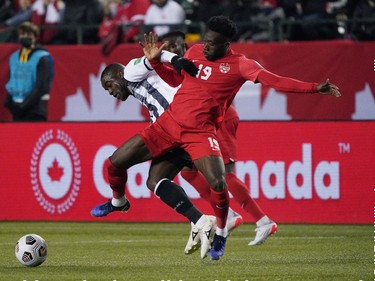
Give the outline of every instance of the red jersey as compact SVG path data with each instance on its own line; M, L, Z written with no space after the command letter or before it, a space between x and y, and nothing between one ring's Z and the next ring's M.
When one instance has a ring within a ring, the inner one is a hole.
M198 73L194 78L186 74L180 88L175 95L173 100L168 110L173 119L185 128L215 132L215 127L218 128L223 119L224 113L231 103L237 92L246 81L259 82L265 85L269 85L279 91L287 92L308 93L312 93L317 92L317 83L304 82L292 78L279 76L266 70L257 62L229 49L226 55L214 61L208 61L203 54L203 44L195 44L185 53L185 57L193 62L199 69ZM176 73L168 72L163 64L153 60L151 63L155 70L166 83L179 84L182 78L176 79Z
M205 129L207 125L217 127L222 120L225 112L227 108L231 103L235 95L241 86L248 80L255 82L260 71L262 71L262 67L254 60L247 59L244 55L235 53L231 50L223 57L215 61L208 61L203 55L203 44L197 44L189 48L184 57L189 59L199 68L199 72L196 77L185 75L181 88L177 92L169 109L173 118L185 127L200 129Z

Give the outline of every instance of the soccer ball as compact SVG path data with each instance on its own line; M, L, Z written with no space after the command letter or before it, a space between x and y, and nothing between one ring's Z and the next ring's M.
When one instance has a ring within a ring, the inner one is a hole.
M46 260L47 256L47 245L45 241L41 236L34 234L27 234L20 238L16 244L15 253L16 257L21 264L25 266L34 267L38 266Z

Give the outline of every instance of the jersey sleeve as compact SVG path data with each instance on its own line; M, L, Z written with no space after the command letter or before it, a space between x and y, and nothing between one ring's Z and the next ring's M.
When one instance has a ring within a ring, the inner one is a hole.
M256 61L251 59L247 59L245 56L240 59L240 71L242 75L245 79L249 80L255 83L260 82L261 84L269 86L281 92L307 93L313 93L317 92L317 83L307 82L302 81L295 79L287 77L280 76L269 71L265 69Z
M264 68L256 61L252 59L249 59L242 55L239 59L239 70L242 76L245 80L247 80L251 81L255 83L259 74Z
M178 75L177 71L174 70L174 68L168 66L159 61L153 61L152 60L151 65L156 72L161 78L163 80L170 86L173 87L177 87L182 83L183 77Z
M164 50L161 52L160 61L163 62L171 63L173 57L177 56L177 55L168 51Z
M306 93L317 93L317 83L308 82L304 82L299 80L287 77L280 76L266 70L264 70L259 73L257 80L264 85L267 85L279 91L283 92Z
M153 69L151 65L145 57L143 55L143 57L130 60L128 64L126 65L124 73L124 77L127 81L134 82L138 82L143 80L147 78L150 73Z

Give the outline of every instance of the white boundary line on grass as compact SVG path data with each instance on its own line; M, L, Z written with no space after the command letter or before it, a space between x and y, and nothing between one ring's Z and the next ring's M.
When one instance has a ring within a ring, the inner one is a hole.
M163 238L159 239L143 239L137 240L139 239L117 240L82 240L71 242L73 244L90 244L119 243L136 243L155 242L163 240L166 240ZM272 237L272 240L319 240L340 239L345 239L345 236L333 236L329 237L325 236L309 236L311 237L305 236L301 236L299 237ZM228 239L233 240L247 240L250 238L243 238L231 237ZM49 244L55 245L66 244L68 243L66 242L50 242ZM0 245L15 245L15 243L3 242ZM179 238L175 240L180 240Z

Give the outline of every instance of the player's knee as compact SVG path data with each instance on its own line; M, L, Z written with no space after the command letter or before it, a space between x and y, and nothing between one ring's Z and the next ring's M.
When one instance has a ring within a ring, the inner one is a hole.
M111 165L119 169L123 169L122 165L121 164L120 159L114 155L113 155L109 157L108 162L107 168L110 168L109 161L111 164Z
M156 186L159 180L157 180L157 179L153 177L149 177L146 182L146 185L149 190L153 192L154 192Z

